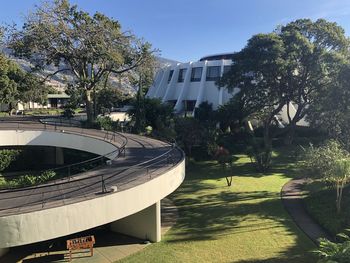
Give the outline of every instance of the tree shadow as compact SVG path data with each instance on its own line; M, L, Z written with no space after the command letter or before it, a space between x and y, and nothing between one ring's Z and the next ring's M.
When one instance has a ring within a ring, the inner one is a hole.
M226 171L213 161L199 163L193 162L187 168L186 180L180 188L171 197L179 208L179 218L170 238L164 241L170 243L191 242L217 240L229 235L236 235L254 232L258 236L263 231L277 232L282 230L284 234L295 238L294 246L288 247L273 258L262 260L253 260L241 261L242 263L259 262L314 262L315 258L311 253L303 254L316 246L312 242L296 225L284 208L280 198L280 192L264 190L260 191L235 191L235 186L222 188L208 182L208 179L220 180L226 176L230 175L232 171ZM279 159L275 160L276 166L267 174L257 174L252 164L248 162L239 162L233 166L233 176L260 178L264 176L277 175L288 178L299 174L299 168L293 163L288 165L287 158L278 155L276 158L285 158L285 163L279 163Z

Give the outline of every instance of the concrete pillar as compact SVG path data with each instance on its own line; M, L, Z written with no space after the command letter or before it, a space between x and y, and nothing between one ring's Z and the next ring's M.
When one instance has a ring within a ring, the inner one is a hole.
M111 229L112 231L124 234L145 240L149 240L153 242L159 242L161 239L161 223L160 200L158 202L145 209L138 212L134 214L124 218L111 223Z
M45 155L44 158L46 164L55 165L63 165L64 163L64 158L63 149L60 147L45 147L44 150Z
M6 254L9 250L9 248L0 248L0 258Z
M162 102L165 102L171 98L172 98L172 95L173 91L175 88L178 78L179 71L180 67L180 64L178 64L174 69L172 77L169 83L168 83L166 91L164 96L163 97Z
M203 101L203 100L205 89L206 78L207 64L209 62L205 61L203 68L201 79L200 86L198 94L196 101L195 108L198 108L199 106Z
M183 84L176 103L174 107L175 112L181 112L181 111L183 108L183 101L186 97L187 92L189 87L191 76L192 62L189 62L186 66L186 73Z
M162 99L165 92L165 91L167 84L168 79L170 72L170 68L171 68L170 66L166 68L162 76L160 83L159 83L157 88L155 92L153 97L157 98Z
M64 158L63 149L60 147L55 147L55 159L56 159L55 161L56 165L63 165L64 163Z

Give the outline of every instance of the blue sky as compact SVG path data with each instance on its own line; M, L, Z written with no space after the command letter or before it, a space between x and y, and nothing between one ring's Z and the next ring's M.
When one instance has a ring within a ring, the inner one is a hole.
M246 42L253 34L271 32L278 25L300 18L309 18L313 19L322 18L336 22L344 28L348 37L350 33L350 0L222 0L70 0L83 9L91 13L98 11L119 20L125 30L132 30L134 34L152 43L154 47L160 49L163 57L183 62L196 60L205 55L234 51L238 51L245 46ZM21 24L23 20L23 15L41 2L37 0L10 0L3 4L0 13L0 21L8 23L13 22Z

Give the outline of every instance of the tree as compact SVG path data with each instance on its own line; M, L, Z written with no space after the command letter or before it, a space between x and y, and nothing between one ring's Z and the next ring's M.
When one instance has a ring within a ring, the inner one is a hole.
M205 101L200 104L199 107L195 108L194 117L194 118L198 119L201 123L211 125L215 124L215 113L212 107L212 104Z
M256 35L249 39L246 47L233 55L233 63L231 69L219 82L219 86L225 86L229 89L239 88L242 97L247 101L246 106L253 110L255 118L261 121L264 132L264 147L266 151L270 151L272 139L275 135L270 128L276 121L276 115L286 106L288 121L285 126L291 141L297 122L307 115L311 104L314 102L317 94L330 87L334 77L338 71L341 63L347 55L348 41L344 34L344 30L335 23L331 23L321 19L314 22L308 19L300 19L278 28L273 33ZM294 117L290 110L290 104L295 105L296 110Z
M336 209L337 213L341 213L341 204L343 193L344 187L350 178L350 154L345 150L342 147L338 142L331 140L324 145L319 147L315 147L311 146L307 149L304 156L305 158L305 164L306 168L310 170L313 176L319 176L322 180L331 182L335 185L336 191Z
M225 130L229 127L231 131L237 128L242 127L247 120L247 117L253 113L253 110L249 109L249 105L246 104L245 98L242 93L239 93L234 96L225 104L220 106L217 111L216 117L220 124L221 129Z
M182 144L184 150L186 154L190 157L192 157L192 150L194 146L197 146L201 144L203 140L205 131L203 130L202 126L198 120L193 118L181 118L181 117L176 119L175 126L175 130L177 135L177 139L178 143Z
M173 107L167 104L163 104L159 99L143 98L137 98L131 103L132 107L128 112L132 119L135 123L134 127L136 132L144 132L146 126L152 126L153 130L161 133L165 129L171 126L171 122L174 116ZM137 104L141 103L144 105L140 106ZM137 96L142 96L141 94Z
M74 78L73 88L83 91L86 106L88 123L92 122L95 118L93 110L93 95L98 84L113 74L128 73L140 65L152 55L150 44L142 41L129 32L122 32L119 22L97 12L92 17L86 12L79 10L76 5L71 6L68 0L56 0L52 2L46 2L41 6L37 6L35 11L27 16L22 29L18 30L14 28L10 29L9 48L13 50L15 56L28 58L34 65L35 69L42 70L46 64L56 67L56 72L46 76L46 80L59 72L69 72Z
M318 94L317 98L311 106L310 104L310 110L307 119L312 127L325 131L330 138L340 141L345 145L348 151L350 150L350 74L350 64L346 63L341 68L338 75L332 84L332 88L324 91L323 93Z
M10 60L4 56L0 54L0 102L8 105L8 111L10 116L16 107L18 102L30 102L28 101L38 102L44 104L46 101L48 91L38 78L32 74L24 72L16 63Z
M216 151L214 156L219 164L220 164L223 170L224 170L228 167L232 168L231 169L232 171L233 163L235 160L235 158L231 156L228 150L223 147L219 147ZM227 184L227 186L231 186L232 185L232 181L233 177L231 172L230 174L225 176Z

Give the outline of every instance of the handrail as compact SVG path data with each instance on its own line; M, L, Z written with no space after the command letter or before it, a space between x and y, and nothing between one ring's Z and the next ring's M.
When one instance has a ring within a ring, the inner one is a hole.
M118 158L123 152L125 155L125 147L128 141L127 137L126 137L120 133L115 133L111 135L113 139L114 137L114 142L117 134L123 138L123 142L119 147L115 145L118 149L106 154L76 163L63 166L55 168L36 171L36 173L42 173L46 171L54 171L54 172L67 170L67 176L46 181L45 183L51 182L57 180L66 178L71 176L71 171L75 168L83 165L84 164L92 164L99 161L103 161L104 159L114 155L118 152L117 156L114 158ZM19 174L3 176L5 175L0 176L7 179L12 179L19 178L25 175L28 175L29 173L24 172ZM0 123L14 123L18 124L16 128L19 129L23 126L19 126L19 122L8 120L10 121L1 121ZM29 124L33 124L38 125L39 123L32 120L27 121L21 121L22 123ZM40 120L40 123L44 124L44 128L39 130L43 130L47 131L48 130L45 122ZM106 131L105 137L103 137L108 139L110 131ZM4 189L15 189L20 187L8 187ZM31 127L31 129L38 130L36 126L35 128ZM97 168L94 167L84 172ZM14 128L12 127L1 127L4 128ZM34 185L39 185L43 183L39 183ZM55 130L57 130L56 125L55 126ZM58 119L57 117L53 119ZM81 132L77 134L82 134ZM78 126L73 126L76 127ZM73 131L68 131L71 132Z
M35 197L33 201L0 209L2 211L10 210L13 211L8 213L18 213L20 208L24 206L41 204L42 208L52 199L56 200L59 199L65 202L74 202L74 199L70 199L74 193L82 194L87 198L93 198L96 193L96 189L101 188L100 194L108 194L121 187L125 189L130 182L137 180L151 180L158 170L171 166L177 166L184 158L184 152L177 146L176 142L168 145L171 147L161 154L153 158L140 163L135 164L125 167L113 167L110 173L95 174L87 177L74 177L58 179L34 186L30 186L26 187L0 190L0 193L4 193L23 192L23 195L11 195L6 198L10 199L31 196ZM65 192L57 192L57 194L52 195L52 191L48 188L56 185L67 185ZM127 141L127 137L120 133L116 133L120 136L124 137L124 154ZM93 187L92 192L86 196L84 190L90 188ZM138 175L141 170L147 176L139 177ZM110 190L107 189L107 185L111 186ZM163 162L167 165L159 165ZM44 196L49 192L49 196ZM177 151L180 155L173 152ZM34 189L39 191L30 191Z

